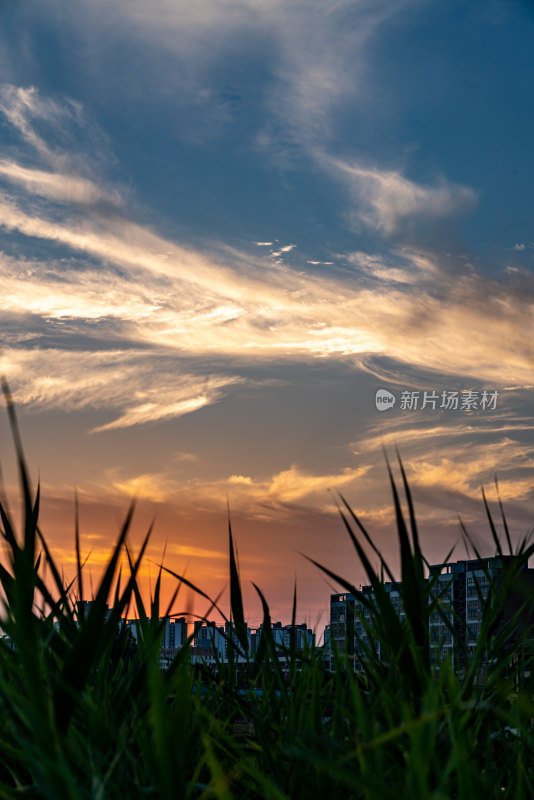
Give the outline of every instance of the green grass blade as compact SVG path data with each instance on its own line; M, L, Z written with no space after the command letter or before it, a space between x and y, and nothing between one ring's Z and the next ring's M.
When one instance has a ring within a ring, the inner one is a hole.
M229 555L230 587L230 596L232 617L235 627L237 636L243 650L247 653L249 649L249 644L244 614L241 586L235 553L235 549L232 534L230 517L228 512Z

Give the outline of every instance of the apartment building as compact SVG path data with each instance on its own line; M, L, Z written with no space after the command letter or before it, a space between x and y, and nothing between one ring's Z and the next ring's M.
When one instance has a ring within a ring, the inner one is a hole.
M293 626L290 624L284 625L280 622L276 622L272 624L272 631L275 644L280 646L280 649L291 648L291 642L297 651L302 651L307 647L312 646L315 642L315 635L312 630L307 627L306 623L296 624ZM257 630L261 633L261 627Z
M465 667L465 655L472 655L479 639L483 614L483 607L488 595L491 584L497 588L502 583L504 571L511 561L511 557L501 556L481 560L462 561L429 567L429 580L433 586L431 594L439 604L440 611L436 610L430 615L429 628L432 663L438 663L449 656L456 672L462 672Z
M227 635L224 626L217 626L215 622L211 621L204 623L197 621L194 624L194 634L193 645L194 651L192 656L198 655L198 661L204 654L209 663L217 661L225 661L228 646ZM197 663L193 658L193 663Z
M188 633L187 628L187 623L185 617L176 618L168 617L160 620L163 624L161 647L168 650L177 648L183 646L187 640ZM130 631L137 644L140 633L140 623L138 619L127 619L124 624Z
M511 565L513 556L497 556L485 559L465 560L430 566L428 580L430 584L429 602L435 601L440 605L429 616L430 655L432 664L437 664L449 656L455 670L460 675L465 668L465 657L473 654L480 635L484 604L492 585L497 587L502 583L506 569ZM333 651L346 652L353 661L355 669L361 668L361 662L370 647L381 657L380 643L370 636L371 613L365 602L373 604L374 591L369 585L361 587L363 600L349 593L332 594L330 600L330 613L329 636L331 669L334 665ZM534 597L534 569L525 569L515 582L502 610L502 625L512 619L528 598ZM404 618L401 583L385 582L384 586L399 617ZM531 599L530 607L522 610L517 623L519 627L531 626L534 622Z

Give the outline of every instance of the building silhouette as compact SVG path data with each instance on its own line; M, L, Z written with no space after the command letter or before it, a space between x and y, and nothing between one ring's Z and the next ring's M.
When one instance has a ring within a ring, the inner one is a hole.
M514 557L502 555L485 559L463 560L429 567L428 586L428 602L437 605L429 615L428 626L431 664L437 666L448 657L457 675L462 675L478 643L483 622L484 608L490 594L490 588L497 589L502 585L506 571L514 563ZM371 586L361 586L361 597L350 593L332 594L330 598L330 621L326 634L329 644L331 669L335 663L335 652L347 654L357 670L361 670L370 647L381 658L381 642L373 637L372 613L367 604L374 605L374 592ZM534 570L525 566L512 585L500 612L500 628L515 619L513 633L510 634L509 643L514 636L522 635L534 626ZM401 622L405 617L401 582L384 582L384 587ZM483 674L486 666L483 657L481 662Z

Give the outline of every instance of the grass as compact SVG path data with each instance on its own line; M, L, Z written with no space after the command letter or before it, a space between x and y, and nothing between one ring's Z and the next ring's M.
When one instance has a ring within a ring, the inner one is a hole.
M232 621L236 635L229 652L246 656L244 668L235 657L211 670L191 666L188 642L166 673L159 670L160 618L169 611L160 604L162 578L176 582L176 593L189 581L161 566L149 607L143 604L136 577L150 536L149 530L137 558L130 552L127 536L133 512L130 508L88 613L76 602L84 593L84 567L80 559L78 524L74 526L78 573L73 583L66 586L39 527L39 493L30 486L13 405L4 385L18 461L24 510L22 530L17 533L5 502L0 503L2 534L6 553L0 576L4 599L0 624L11 640L0 640L0 798L30 797L57 800L160 798L304 800L310 798L353 799L510 797L520 800L534 797L533 681L523 668L532 650L528 631L502 621L501 609L534 549L525 539L516 550L502 586L489 592L479 646L459 675L447 660L436 669L431 665L427 618L432 612L444 613L436 587L424 579L427 566L421 548L408 483L400 465L408 513L403 513L396 484L390 471L400 555L405 619L399 619L382 581L392 575L357 516L341 497L341 518L377 600L370 604L351 582L318 563L317 567L369 606L368 633L382 645L381 657L368 645L361 673L355 672L346 652L334 652L335 670L329 671L318 648L309 648L301 658L291 645L283 665L274 643L268 603L257 586L264 613L263 635L256 655L249 654L241 587L232 534L229 529L229 572ZM141 622L137 648L119 621L132 604ZM502 552L497 527L484 500L497 551ZM510 554L511 542L504 514L501 522ZM124 554L129 565L128 575L121 575L119 565ZM380 561L377 572L366 553L371 549ZM487 680L481 687L476 679L487 668Z

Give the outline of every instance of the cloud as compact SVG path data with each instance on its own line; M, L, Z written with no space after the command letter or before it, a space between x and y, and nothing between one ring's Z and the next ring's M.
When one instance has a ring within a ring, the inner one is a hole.
M514 524L523 525L534 509L534 498L528 464L532 461L532 448L519 439L526 428L509 424L493 429L489 424L474 430L468 425L420 425L392 431L390 435L382 436L378 428L371 436L358 442L359 466L325 474L304 471L296 464L262 478L244 474L235 474L216 480L195 477L188 480L178 479L170 473L143 475L122 478L109 474L105 485L108 490L129 496L134 495L158 502L178 505L182 513L223 513L228 499L232 511L247 518L265 521L290 518L302 511L337 515L337 508L330 494L331 490L340 490L367 526L394 529L394 513L389 492L384 491L388 481L381 446L386 443L399 445L404 465L415 501L418 520L425 528L438 522L444 531L456 530L458 512L468 522L484 526L480 486L485 486L490 503L495 503L494 475L498 472L500 495Z
M476 193L469 187L453 184L442 178L435 186L422 185L409 180L397 171L365 167L357 163L323 156L317 156L327 168L343 177L357 205L357 212L354 216L356 223L361 223L378 231L386 237L406 236L406 230L421 224L452 218L472 210L476 203Z
M461 514L467 520L481 520L481 486L485 487L488 498L493 502L496 498L494 479L498 475L500 496L515 519L524 520L534 511L534 495L532 489L531 466L534 450L529 443L530 435L534 428L531 418L522 418L509 412L501 412L491 420L473 417L451 419L442 414L436 420L399 418L382 421L369 428L351 447L367 465L381 465L383 448L392 454L393 447L398 447L416 503L419 520L444 522L443 511L449 512L451 523ZM519 513L515 504L520 502L523 506Z
M408 250L385 264L378 259L362 264L365 272L371 271L374 283L365 286L361 280L312 275L296 270L258 270L252 257L227 248L203 252L181 246L121 216L71 217L67 212L57 222L46 209L36 209L36 214L27 214L14 198L0 200L0 224L5 231L32 237L47 248L48 260L27 262L11 257L0 260L3 288L3 312L32 312L50 320L78 321L82 331L89 319L117 319L112 335L117 344L132 341L178 354L223 358L238 357L252 363L259 360L338 358L368 354L384 355L417 368L470 377L496 384L530 384L534 356L531 344L522 332L529 327L534 297L509 285L474 274L444 277L430 257ZM50 246L68 246L77 269L59 258L49 268ZM392 276L418 287L409 294L391 282Z
M408 256L404 253L399 252L388 258L381 254L374 254L357 251L346 254L345 260L357 268L359 272L384 283L393 283L415 285L424 281L427 273L435 272L435 265L427 258L411 252Z
M286 134L307 149L329 139L335 114L349 98L353 101L366 96L368 89L368 64L372 55L370 46L380 26L409 6L410 2L393 3L380 1L370 4L361 0L344 0L324 3L319 0L295 0L263 5L264 19L270 23L276 55L272 68L277 80L267 98L272 113L277 116ZM271 138L267 133L266 142Z
M30 193L52 200L60 202L92 205L104 201L118 206L122 201L119 191L107 191L90 180L73 175L52 173L24 167L12 161L0 160L0 176L13 183L21 185Z
M292 244L283 247L281 247L277 250L273 251L271 251L271 257L276 258L277 258L283 254L290 252L298 245Z
M289 271L268 274L254 270L254 263L239 253L234 266L227 265L223 250L220 261L165 240L146 229L122 219L60 223L26 214L13 203L0 202L2 227L53 244L67 245L80 261L75 272L59 265L54 274L38 263L22 265L10 258L0 268L5 279L2 304L5 311L32 311L48 318L91 319L113 316L127 326L124 336L150 346L172 348L177 354L235 356L254 361L260 359L342 357L367 353L381 354L418 367L500 383L529 383L532 374L533 350L523 333L532 312L533 299L503 284L470 274L448 282L437 274L435 282L408 295L390 283L391 273L373 275L381 279L372 288L353 282ZM98 258L103 264L96 270L92 263L83 265L83 257ZM29 274L33 285L29 292Z
M168 548L169 555L173 555L205 559L210 559L223 560L226 562L228 558L227 552L213 550L187 545L183 545L171 544Z
M41 95L35 87L22 87L9 84L0 84L0 112L18 133L22 147L15 149L17 157L0 159L0 177L23 188L30 193L58 202L91 205L102 203L121 205L122 199L121 192L115 187L104 187L101 176L104 163L108 168L112 157L108 139L101 129L86 115L80 103L65 97L54 99ZM49 169L38 169L33 162L37 159ZM24 165L19 162L22 151L28 163Z
M0 85L0 111L18 133L28 152L37 156L57 172L63 172L65 168L74 166L88 171L103 163L109 163L111 156L108 138L100 127L85 113L81 103L68 97L53 98L41 94L35 86L26 87L5 83Z
M339 489L361 479L368 471L368 467L346 468L338 473L326 474L312 474L302 470L294 464L288 468L262 480L245 475L231 475L227 478L214 481L207 481L200 478L184 481L167 474L146 474L125 478L118 478L112 474L108 475L106 486L118 493L150 499L156 502L175 502L179 499L181 509L189 507L198 509L223 510L229 500L231 510L267 520L272 516L292 512L297 508L313 508L324 510L330 507L329 490Z
M282 139L306 145L328 137L336 110L348 99L367 95L369 88L368 62L372 57L371 45L380 27L412 5L415 0L377 0L373 3L363 0L224 0L215 3L199 0L191 4L183 0L154 0L149 7L141 0L115 0L112 6L102 0L94 0L82 6L69 6L59 11L47 10L47 22L63 32L64 37L75 41L86 69L98 85L105 85L108 96L127 95L131 103L173 96L173 106L181 112L180 130L187 129L187 116L202 110L194 133L204 138L222 130L232 113L232 99L238 96L260 105L265 125L261 125L256 140L275 141L275 150ZM121 70L109 69L117 56L129 66L132 50L135 54L136 81L125 81ZM236 80L235 70L224 70L237 53L243 65ZM35 107L34 98L30 95L19 98L19 108L24 112L26 103ZM261 71L247 68L248 63L261 66ZM254 92L250 85L250 74L254 74ZM232 84L231 91L224 88L229 79Z
M64 153L57 153L35 129L35 124L38 123L53 131L55 135L65 134L68 129L68 124L79 117L81 113L81 105L71 100L63 100L59 103L49 98L43 98L35 87L21 87L8 84L0 85L0 110L11 124L21 135L24 141L28 144L48 163L60 168L65 159Z
M358 452L381 452L383 447L390 448L396 445L400 447L409 446L412 452L426 451L446 443L454 447L453 442L467 438L478 439L485 437L497 438L517 434L517 439L526 432L534 430L534 425L531 420L502 414L492 418L490 422L485 418L478 421L471 417L459 422L446 420L442 415L437 422L433 423L426 420L419 420L417 425L409 426L404 419L398 418L369 429L359 442L351 445L358 448Z
M0 356L0 374L6 375L12 386L15 402L42 409L62 409L69 411L84 409L102 410L118 414L114 419L94 428L94 432L126 427L181 416L213 403L223 397L231 386L239 382L240 377L212 374L202 375L177 372L166 358L154 353L138 351L71 352L54 349L23 350L6 348Z
M371 356L384 357L414 369L470 378L497 386L531 384L534 350L524 331L529 329L534 306L534 294L513 284L485 278L472 271L452 277L443 274L430 254L406 247L383 255L351 253L344 260L354 267L354 273L309 274L301 269L275 265L266 272L262 259L213 241L202 249L185 246L131 220L125 208L105 213L96 206L90 212L65 201L68 179L66 173L3 159L0 169L25 191L0 195L0 225L11 248L10 255L0 254L1 310L11 329L10 342L19 346L4 353L5 369L17 374L20 401L49 407L67 402L75 409L89 390L106 398L107 408L115 405L118 415L99 429L134 425L189 413L215 401L242 380L228 363L239 361L240 372L264 362L342 360L358 365ZM456 189L447 186L441 190L421 189L394 173L367 172L362 172L370 182L370 205L388 231L399 222L403 197L414 198L406 213L417 215L426 203L436 214L450 210L455 205ZM16 127L28 138L27 115L53 120L56 125L83 110L43 101L35 91L8 92ZM60 343L62 325L70 341L101 341L115 356L68 353L63 343L56 354L51 348L35 349L37 340L51 334ZM201 357L212 365L203 377L187 373L181 389L172 375L171 360ZM98 180L75 179L74 187L81 201L107 196ZM124 373L132 386L143 375L143 391L126 401L119 381ZM29 325L29 315L35 331L30 344L14 334L17 318ZM74 377L74 392L58 376L57 364ZM289 244L278 250L287 253L296 246ZM26 358L31 369L18 369ZM78 372L83 357L87 373ZM164 376L168 391L159 391ZM38 199L49 190L46 204ZM149 369L149 352L155 367Z

